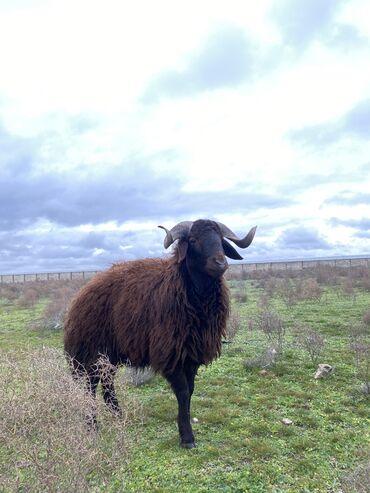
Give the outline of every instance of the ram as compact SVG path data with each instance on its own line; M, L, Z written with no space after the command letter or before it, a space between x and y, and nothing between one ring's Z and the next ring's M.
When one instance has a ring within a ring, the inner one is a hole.
M95 396L97 384L101 382L104 400L113 412L119 414L120 410L114 387L114 375L119 365L128 364L138 368L150 366L168 380L178 400L178 424L181 447L194 448L195 442L190 420L190 404L196 374L200 365L206 365L220 355L222 338L225 334L226 324L229 312L229 294L223 275L228 266L226 256L233 259L243 259L225 238L229 239L242 249L248 247L253 239L256 227L252 228L244 238L240 239L223 224L208 220L182 221L170 230L160 226L167 233L163 244L167 248L177 241L172 253L168 258L144 259L114 264L110 269L95 276L77 295L71 305L65 323L64 344L67 355L71 358L74 373L78 374L81 369L88 375L90 392ZM107 355L110 371L99 372L98 360L101 355Z

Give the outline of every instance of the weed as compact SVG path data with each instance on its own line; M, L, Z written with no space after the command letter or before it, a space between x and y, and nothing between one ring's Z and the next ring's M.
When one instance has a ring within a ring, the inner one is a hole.
M91 412L95 404L83 385L72 379L61 351L48 348L38 350L5 354L1 368L0 391L2 398L2 405L0 409L0 439L3 456L0 482L6 491L67 491L82 492L89 491L98 476L101 484L107 484L127 454L129 442L127 438L128 413L126 411L121 418L106 417L101 433L97 434L87 429L86 418Z
M352 473L348 474L348 472L343 478L342 483L343 493L368 493L370 490L370 460L367 461L359 465Z
M259 330L263 333L267 340L271 348L275 349L279 354L282 353L284 340L286 332L285 329L285 324L284 322L277 313L271 310L263 310L259 312L257 319L257 326Z
M297 341L298 345L308 354L313 364L313 365L317 365L320 356L322 352L325 345L325 341L322 335L317 331L306 325L296 324L295 329Z
M234 340L236 335L240 329L242 324L240 313L234 309L232 309L228 322L227 321L226 336L227 340L230 341Z

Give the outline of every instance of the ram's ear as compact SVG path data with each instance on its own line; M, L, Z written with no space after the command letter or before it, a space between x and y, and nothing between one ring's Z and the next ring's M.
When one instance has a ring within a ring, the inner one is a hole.
M188 247L188 242L185 240L180 240L178 243L177 247L178 251L178 263L179 263L185 259L187 253Z
M235 250L233 246L228 243L225 239L222 239L222 243L225 255L230 258L236 260L243 260L243 257Z

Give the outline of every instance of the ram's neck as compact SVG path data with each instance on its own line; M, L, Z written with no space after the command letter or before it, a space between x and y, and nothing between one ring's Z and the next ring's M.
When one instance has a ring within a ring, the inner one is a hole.
M218 287L221 281L210 276L205 273L203 273L196 269L189 269L184 262L182 265L182 271L183 277L185 277L187 281L186 284L189 290L199 298L204 300L208 298Z

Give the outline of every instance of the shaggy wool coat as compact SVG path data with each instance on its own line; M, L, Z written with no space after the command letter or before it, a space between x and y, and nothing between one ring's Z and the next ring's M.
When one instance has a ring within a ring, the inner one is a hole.
M155 371L167 374L172 373L177 366L189 362L199 365L207 364L220 355L222 338L225 334L226 322L229 311L229 300L228 289L223 278L215 279L207 291L199 295L190 279L184 262L178 263L176 250L172 258L162 259L146 259L115 264L108 270L95 276L78 294L72 303L65 322L65 351L87 369L93 366L101 354L107 355L112 364L126 363L136 367L144 367L150 365Z

